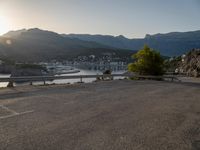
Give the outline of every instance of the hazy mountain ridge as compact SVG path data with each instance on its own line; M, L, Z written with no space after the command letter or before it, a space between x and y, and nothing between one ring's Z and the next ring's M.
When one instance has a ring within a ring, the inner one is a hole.
M131 47L132 43L133 42L129 39L121 35L119 36L103 35L98 35L82 34L63 34L64 37L72 38L74 39L78 39L86 41L90 41L95 42L106 45L118 48L127 49L132 49Z
M26 29L22 29L20 30L14 31L10 31L3 35L1 36L4 37L9 38L13 38L18 36L24 32L28 31Z
M0 37L0 57L5 57L13 59L20 61L22 60L27 61L46 61L54 59L60 60L67 59L72 59L76 57L81 56L95 55L101 57L108 52L112 54L117 58L124 57L130 57L135 51L140 49L146 44L155 49L160 51L162 55L169 56L181 55L191 49L196 48L200 48L200 31L184 32L174 32L163 34L147 35L142 39L128 39L122 35L118 36L104 35L77 34L60 34L53 32L36 28L32 29L24 29L16 31L11 31L4 35Z
M106 45L111 46L118 48L123 48L127 49L138 50L144 46L144 44L148 44L151 47L161 52L162 55L171 56L177 56L187 52L191 49L196 48L200 48L200 30L196 31L184 32L174 32L163 34L158 33L160 34L151 35L147 34L145 38L137 39L129 39L123 36L117 36L99 35L79 34L63 34L64 37L72 38L74 39L75 38L86 41L91 41Z
M24 60L25 61L46 61L54 59L60 60L67 59L72 59L78 56L93 55L100 56L107 52L116 54L116 57L125 56L129 56L134 52L128 50L126 51L115 48L94 42L89 42L78 39L75 39L64 37L57 33L40 29L34 28L34 29L14 31L9 32L0 38L0 56L9 58L14 59L18 61Z

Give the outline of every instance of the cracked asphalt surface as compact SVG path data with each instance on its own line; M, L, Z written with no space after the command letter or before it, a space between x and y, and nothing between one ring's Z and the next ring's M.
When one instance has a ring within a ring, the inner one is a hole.
M200 150L200 84L190 83L176 83L157 81L141 81L120 80L116 81L109 81L94 83L71 85L37 86L27 86L10 89L0 89L0 150Z

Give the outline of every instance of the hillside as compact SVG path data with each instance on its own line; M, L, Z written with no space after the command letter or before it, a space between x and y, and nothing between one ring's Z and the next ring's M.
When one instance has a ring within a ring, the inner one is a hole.
M78 39L73 39L64 37L54 32L46 31L42 30L35 28L37 29L22 30L9 32L0 38L0 57L4 57L15 60L20 61L48 61L54 59L61 60L66 59L70 60L75 58L79 56L83 56L94 55L100 57L105 53L109 53L113 55L117 58L125 57L129 57L135 52L128 50L122 50L118 48L114 48L110 46L106 46L95 42L91 42L85 41Z
M166 62L166 66L167 66L169 72L173 72L175 71L176 73L185 74L188 76L196 77L200 77L200 49L191 49L193 50L189 50L189 52L180 56L168 59Z
M200 49L194 49L190 51L190 52L183 56L182 61L180 64L181 64L180 67L180 69L187 73L187 75L191 76L198 77L200 76Z
M63 36L68 38L84 40L85 41L91 41L110 46L118 48L123 48L128 49L137 50L141 48L146 44L147 44L151 47L161 52L162 55L169 56L178 56L183 54L184 53L188 52L189 49L198 48L200 48L200 31L193 31L191 32L173 32L165 34L146 35L145 38L137 39L129 39L121 35L119 36L99 35L79 34L64 34Z
M4 35L0 37L0 58L7 58L19 61L48 61L53 59L62 60L71 60L80 56L85 56L94 55L98 57L104 57L104 53L108 53L114 57L120 59L130 58L130 57L135 51L132 50L138 50L144 46L144 44L148 44L150 47L160 51L162 55L167 56L179 56L189 51L187 49L200 48L200 31L186 32L175 32L164 34L146 35L146 37L142 39L129 39L121 35L116 37L108 35L100 35L78 34L63 34L61 35L57 33L34 28L35 29L24 29L16 31L11 31Z

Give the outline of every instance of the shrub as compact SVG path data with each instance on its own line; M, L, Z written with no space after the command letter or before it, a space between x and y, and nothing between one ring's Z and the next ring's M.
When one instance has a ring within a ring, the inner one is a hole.
M146 44L143 49L139 50L137 53L132 56L135 60L135 62L131 63L128 67L129 71L135 72L140 74L141 75L163 75L164 73L164 60L161 56L160 53L152 49L150 49Z

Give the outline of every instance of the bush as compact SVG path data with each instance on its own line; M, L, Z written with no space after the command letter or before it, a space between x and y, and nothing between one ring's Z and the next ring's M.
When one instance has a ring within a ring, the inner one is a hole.
M161 56L159 52L156 51L151 49L146 45L145 45L143 49L138 51L137 53L132 56L135 60L135 62L130 64L129 65L128 67L129 71L135 72L140 74L141 75L163 75L164 73L164 60Z

